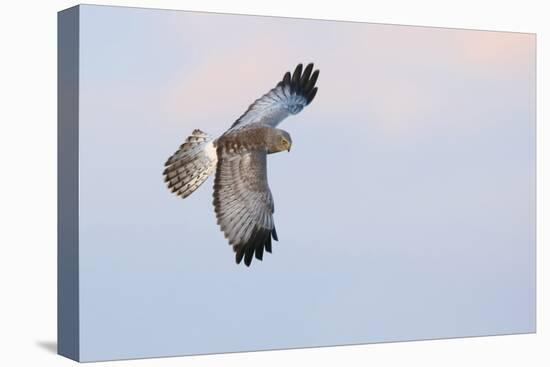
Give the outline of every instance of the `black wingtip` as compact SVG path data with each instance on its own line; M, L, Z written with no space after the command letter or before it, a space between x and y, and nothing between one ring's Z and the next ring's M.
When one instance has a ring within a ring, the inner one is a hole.
M271 237L269 237L269 239L267 243L265 245L265 251L269 253L272 253L272 244Z
M253 251L247 251L245 255L244 262L247 267L249 267L251 263L253 256Z
M261 261L263 260L264 244L261 244L257 249L256 247L255 258Z
M310 91L314 88L320 72L318 71L320 70L315 70L309 79L306 83L305 88L306 91Z
M271 238L273 234L273 230L260 227L256 227L249 240L244 243L234 245L233 249L235 252L235 260L238 265L242 262L248 267L250 266L254 258L261 261L263 260L264 251L271 253L271 249L272 245ZM276 239L276 232L275 237Z
M299 63L292 73L288 72L285 73L283 79L276 86L289 86L292 93L300 95L304 97L308 100L308 104L312 101L316 91L315 87L319 74L319 70L314 70L314 63L310 63L303 69L303 64Z
M267 238L268 238L267 243L266 241L265 248L266 252L267 252L271 253L272 241L270 233Z
M287 85L291 83L291 76L290 72L286 72L282 81L283 85Z
M277 233L275 227L274 227L271 232L271 234L274 240L277 241L278 241L278 238Z
M313 100L317 92L318 88L316 86L306 97L308 105Z
M305 87L311 75L313 67L313 63L309 63L311 64L308 64L304 70L304 71L300 80L300 85L303 87Z
M237 264L240 264L243 258L244 254L244 248L241 246L234 248L236 252L235 259Z
M301 63L297 65L293 73L292 79L291 83L292 87L297 89L299 86L299 81L301 80L302 68L303 67Z

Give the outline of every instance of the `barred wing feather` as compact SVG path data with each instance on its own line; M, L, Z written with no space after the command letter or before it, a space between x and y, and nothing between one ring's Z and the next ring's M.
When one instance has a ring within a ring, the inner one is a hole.
M222 149L218 149L219 160L218 160L214 186L214 205L218 223L236 254L236 262L240 263L244 259L245 264L249 266L254 256L262 261L264 250L271 253L271 239L277 239L273 217L274 208L273 199L267 181L266 155L265 151L229 152Z

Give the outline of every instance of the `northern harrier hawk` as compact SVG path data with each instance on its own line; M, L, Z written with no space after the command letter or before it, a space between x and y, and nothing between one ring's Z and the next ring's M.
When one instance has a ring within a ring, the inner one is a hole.
M282 80L270 91L252 103L246 111L226 132L216 139L198 129L194 130L181 146L165 163L164 177L169 189L175 194L185 198L194 192L211 175L215 172L213 202L218 223L236 254L236 263L240 263L244 256L244 262L248 267L254 257L262 261L264 249L271 253L271 239L278 240L273 218L274 208L274 201L268 185L266 160L267 154L290 150L292 142L289 133L275 127L287 116L298 113L313 100L317 91L316 82L319 74L318 70L313 71L313 64L308 64L302 73L302 64L298 64L292 75L287 71Z

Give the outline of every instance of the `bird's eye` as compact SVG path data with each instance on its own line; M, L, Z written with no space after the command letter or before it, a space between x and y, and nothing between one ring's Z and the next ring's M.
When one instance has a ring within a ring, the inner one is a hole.
M281 138L281 143L286 146L287 144L288 146L288 142L285 138Z

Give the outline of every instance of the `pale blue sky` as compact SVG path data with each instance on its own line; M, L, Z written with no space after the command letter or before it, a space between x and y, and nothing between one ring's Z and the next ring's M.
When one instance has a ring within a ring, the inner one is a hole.
M535 35L368 24L90 6L81 7L80 96L80 266L81 356L83 360L111 359L496 334L533 332L535 323ZM213 210L211 180L185 201L169 193L162 180L163 163L195 127L216 135L227 129L252 101L267 91L297 62L314 62L321 71L317 99L299 115L289 118L280 126L293 136L293 151L268 157L270 186L276 202L275 219L280 241L274 244L273 252L249 268L235 265L233 254L217 226Z

